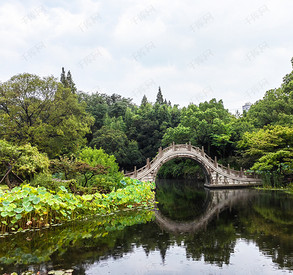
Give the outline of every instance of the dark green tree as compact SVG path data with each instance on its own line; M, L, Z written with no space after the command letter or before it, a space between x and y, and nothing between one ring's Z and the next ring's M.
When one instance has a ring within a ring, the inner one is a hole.
M145 106L148 102L146 95L144 95L141 102L142 103L140 104Z
M62 67L61 78L60 76L60 81L63 85L64 87L68 87L67 78L66 80L66 75L64 67Z
M250 133L248 132L245 133L241 141L239 141L239 148L244 149L243 158L250 160L251 169L253 170L266 172L272 176L277 173L280 175L293 175L293 128L291 127L277 125L275 126L268 126L262 129Z
M79 147L86 143L84 136L88 133L93 122L93 118L85 112L85 105L77 101L77 96L59 82L53 77L46 77L42 78L36 75L28 74L21 74L13 77L0 85L0 125L2 125L0 132L0 138L21 144L30 143L38 147L41 152L46 152L51 158L62 154L73 152Z
M230 124L232 117L226 108L225 110L222 100L217 101L216 99L213 99L208 102L207 101L199 104L199 106L191 104L187 108L183 108L181 119L181 125L185 127L189 127L192 134L191 140L192 144L200 147L203 146L206 148L208 154L212 156L212 157L216 155L221 158L223 158L230 154L230 149L232 130Z
M111 125L107 125L109 126L104 126L99 130L94 133L93 139L90 144L93 147L100 148L104 149L107 154L114 155L121 169L127 170L131 170L135 164L136 165L139 166L143 164L143 157L138 149L137 142L128 140L126 134L120 129L113 127L112 129Z
M164 104L164 101L163 97L160 86L159 88L156 99L156 103L161 105Z
M66 79L66 81L68 84L68 88L70 88L72 93L76 93L77 91L75 84L73 81L71 74L71 73L72 72L68 71Z

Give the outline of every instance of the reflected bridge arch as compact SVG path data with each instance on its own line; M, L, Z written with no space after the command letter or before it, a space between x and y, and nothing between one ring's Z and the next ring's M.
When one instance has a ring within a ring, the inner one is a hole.
M176 234L185 233L194 233L207 227L210 221L219 216L221 212L233 207L233 205L239 204L239 202L243 203L248 200L253 199L257 194L257 190L247 189L226 189L224 190L209 190L210 194L210 200L202 215L191 221L179 221L173 220L163 215L158 208L154 209L156 221L160 228L165 230Z

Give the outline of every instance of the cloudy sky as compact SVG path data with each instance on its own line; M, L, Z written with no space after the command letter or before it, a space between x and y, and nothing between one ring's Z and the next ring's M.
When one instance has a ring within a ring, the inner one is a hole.
M125 97L131 97L135 103L140 103L144 93L151 102L154 102L160 85L164 98L185 107L191 102L195 104L212 98L223 99L225 107L234 112L246 102L254 102L263 97L265 91L280 86L283 76L291 71L291 59L293 55L293 19L292 14L293 0L249 0L243 1L219 0L176 0L172 1L162 0L143 0L137 1L119 0L57 0L44 1L36 0L0 0L0 61L0 81L4 82L14 75L26 72L44 76L53 75L59 79L62 67L70 71L78 89L90 93L97 91L108 94L117 93Z

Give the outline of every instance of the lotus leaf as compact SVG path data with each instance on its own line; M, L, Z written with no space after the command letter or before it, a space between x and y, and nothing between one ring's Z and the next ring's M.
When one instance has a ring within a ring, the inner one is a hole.
M86 201L89 201L93 199L93 195L85 195L81 197Z
M60 190L64 192L68 193L67 189L63 186L59 186Z
M8 212L8 216L10 217L14 217L15 215L15 213L11 211L12 212Z
M29 201L31 201L32 202L36 197L37 199L37 196L33 194L30 194L29 197Z
M34 206L36 210L40 210L42 207L42 205L41 204L37 204Z
M24 203L28 203L27 202L29 203L29 198L27 197L26 197L24 198L23 198L22 202Z
M23 205L24 208L26 208L32 205L30 203L29 201L23 201L22 205Z
M16 208L15 207L14 212L18 213L18 214L23 212L25 210L22 208Z
M2 202L3 206L7 206L11 203L8 201L4 201Z
M2 217L6 217L8 214L8 212L4 211L2 211L1 214Z
M21 187L15 187L10 191L14 193L19 192L22 190Z
M33 204L38 204L40 202L40 198L39 197L35 197L32 201Z
M18 214L14 217L18 220L20 220L22 217L22 215L20 214Z
M14 208L11 204L6 207L5 208L6 211L11 212L9 211L14 211Z
M34 208L30 205L26 207L25 208L25 212L31 212Z
M47 194L47 192L46 188L43 187L39 187L37 188L38 194L42 195Z

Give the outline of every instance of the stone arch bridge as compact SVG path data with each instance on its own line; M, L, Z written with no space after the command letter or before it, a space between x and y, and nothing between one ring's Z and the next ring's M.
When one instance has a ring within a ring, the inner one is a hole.
M216 188L220 187L225 188L229 187L254 186L261 185L261 179L257 178L255 174L247 173L242 170L238 171L231 169L230 166L226 167L217 162L217 158L213 159L206 154L203 147L201 149L190 144L174 144L164 149L160 147L157 155L151 162L148 158L145 166L137 170L135 167L133 172L127 173L124 175L126 176L144 181L155 181L157 173L163 164L175 158L189 158L195 160L201 167L205 175L205 187Z

